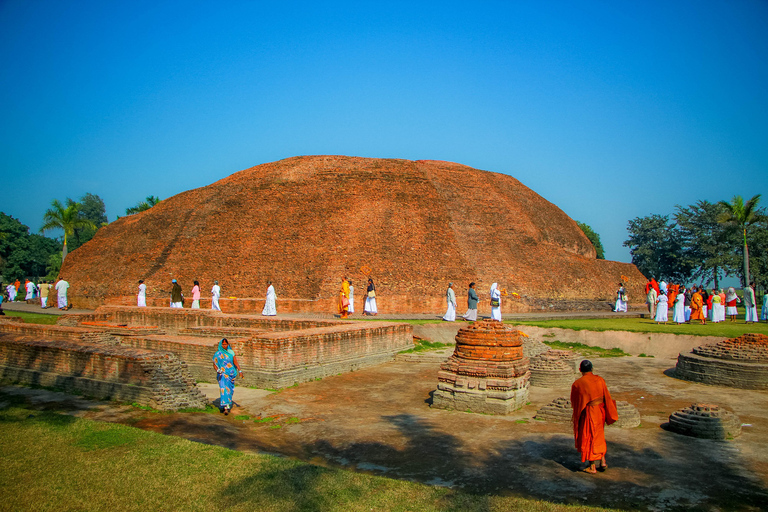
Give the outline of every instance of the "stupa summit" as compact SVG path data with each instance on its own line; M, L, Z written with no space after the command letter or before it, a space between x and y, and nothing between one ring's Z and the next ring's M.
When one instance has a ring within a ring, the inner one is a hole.
M204 300L216 279L222 287L222 308L227 311L226 298L233 297L229 306L240 311L257 308L271 280L278 294L278 311L333 312L342 276L352 279L360 312L368 275L375 281L380 313L438 313L445 308L445 290L449 281L454 283L461 313L466 308L465 288L473 280L482 299L494 281L509 292L502 302L504 311L603 307L613 299L619 281L627 284L631 301L642 302L645 279L634 265L596 259L594 247L570 217L511 176L441 161L418 161L331 156L301 156L256 166L233 174L210 185L171 196L145 212L118 219L98 231L92 240L67 256L60 275L70 282L70 302L78 307L93 307L105 303L133 305L138 279L146 281L149 305L167 305L172 279L177 279L188 297L194 280L200 281ZM480 313L487 309L487 300L481 300Z

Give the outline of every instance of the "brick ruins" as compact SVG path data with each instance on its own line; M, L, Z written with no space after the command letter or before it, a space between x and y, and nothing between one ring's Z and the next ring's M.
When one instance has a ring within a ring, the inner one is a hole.
M492 414L507 414L522 407L527 402L530 373L528 369L529 360L523 356L523 333L495 321L478 321L460 329L455 339L456 343L454 354L442 365L438 375L438 388L433 394L432 407Z
M535 417L536 420L558 423L569 423L572 421L573 409L569 398L560 397L538 410ZM639 426L641 422L641 418L639 412L635 406L625 401L617 401L618 420L610 426L622 428L633 428Z
M382 312L400 313L444 311L447 282L453 280L462 309L467 284L474 280L483 299L494 281L511 294L502 301L503 311L607 308L613 301L618 281L627 280L631 300L643 303L645 279L633 265L596 259L594 249L572 218L510 176L447 162L357 158L337 156L307 156L286 159L240 171L210 185L170 197L147 211L118 219L100 230L92 240L67 256L60 274L70 282L70 302L76 307L94 308L104 303L134 305L137 281L143 278L148 288L148 305L167 306L172 277L178 279L188 299L193 280L199 280L203 291L202 307L208 307L213 279L220 280L223 311L235 313L261 310L268 279L274 282L278 298L278 311L334 311L340 279L347 274L357 289L357 309L361 311L367 274L376 281L379 307ZM488 300L480 301L480 314L489 313Z
M678 378L708 384L748 389L768 389L768 336L760 334L746 334L736 338L728 339L715 344L702 346L693 349L691 353L679 355L675 373Z
M31 324L15 321L0 321L0 340L37 347L53 343L61 343L61 350L68 351L67 357L109 357L105 355L80 356L75 354L124 353L128 356L146 358L155 353L179 362L191 378L214 383L216 376L210 361L222 336L229 339L238 356L244 375L239 385L279 388L392 360L397 352L412 347L412 326L403 323L330 321L320 320L285 320L247 315L230 315L204 310L103 306L90 314L64 315L55 326ZM81 375L66 369L76 367L63 365L49 371L53 374L69 377ZM107 373L97 378L122 382L117 374ZM180 373L171 379L182 379Z
M569 389L572 384L576 379L578 375L577 369L579 364L578 355L571 351L550 349L535 356L530 359L530 365L531 377L530 382L531 386L551 388L564 388Z
M736 415L713 404L696 403L670 415L668 427L671 431L681 434L699 438L725 440L739 436L741 432L741 421Z

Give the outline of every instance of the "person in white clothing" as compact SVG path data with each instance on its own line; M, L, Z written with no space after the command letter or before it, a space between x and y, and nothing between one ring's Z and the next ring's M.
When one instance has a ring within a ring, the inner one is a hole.
M364 308L364 314L369 316L373 316L377 315L376 291L374 283L371 277L370 279L369 277L366 292L366 296Z
M617 300L616 300L614 312L627 312L628 308L627 307L627 300L628 302L626 291L622 283L619 283L619 288L617 291Z
M6 288L8 295L8 301L12 303L15 299L16 295L16 289L14 285L15 284L9 284Z
M25 285L26 292L25 301L33 299L36 288L35 284L31 281L27 281Z
M449 283L448 288L446 294L447 306L447 310L442 320L451 322L455 321L457 304L454 290L452 288L452 283Z
M673 321L678 324L682 324L686 322L685 313L685 288L681 287L675 299L673 314Z
M348 315L354 313L354 288L352 285L352 281L348 279L349 289L349 296Z
M143 280L139 280L138 282L137 307L146 307L146 286Z
M491 320L502 321L501 312L501 294L497 283L493 283L490 290L491 314Z
M755 292L754 290L755 284L754 282L744 288L743 293L746 311L745 316L745 323L755 322L755 323L759 321L757 313Z
M212 295L212 308L210 309L217 311L221 311L219 304L219 300L221 292L220 285L219 287L219 283L216 279L211 291Z
M265 305L262 312L263 316L276 316L276 293L271 281L269 281L267 291Z
M654 318L657 323L662 323L666 324L668 320L668 298L666 294L662 293L658 295L656 301L657 301L655 309L656 309Z
M65 310L69 309L68 305L67 296L67 292L70 285L67 281L60 277L58 281L55 286L57 293L58 309Z

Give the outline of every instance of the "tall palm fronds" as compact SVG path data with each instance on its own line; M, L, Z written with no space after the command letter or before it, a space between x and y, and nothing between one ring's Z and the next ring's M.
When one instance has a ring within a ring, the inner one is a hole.
M145 200L138 202L136 206L127 208L126 210L126 214L129 215L141 212L149 209L154 206L160 202L160 198L155 196L148 196Z
M746 287L750 282L749 259L749 255L747 243L747 230L749 226L763 220L764 215L757 211L757 205L761 199L761 194L757 194L745 203L742 197L737 195L732 198L731 202L721 201L718 204L722 206L724 210L722 214L718 217L718 222L730 225L741 229L743 236L743 283Z
M54 199L51 204L51 208L46 211L43 218L44 223L40 230L41 233L54 229L62 229L64 232L64 240L62 254L62 262L67 254L67 237L74 235L75 229L84 228L96 228L93 222L80 216L80 208L79 203L69 201L67 207L64 207L59 200Z

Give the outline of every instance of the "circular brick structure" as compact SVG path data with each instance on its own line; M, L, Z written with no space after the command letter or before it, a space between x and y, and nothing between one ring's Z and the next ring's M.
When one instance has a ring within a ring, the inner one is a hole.
M573 411L569 398L561 397L554 400L537 411L535 418L537 420L559 423L571 422ZM640 414L635 406L625 401L617 401L618 420L610 426L622 428L633 428L639 426L641 422Z
M768 336L749 333L736 338L728 339L712 345L706 345L695 348L690 354L679 354L675 374L678 378L707 384L725 386L746 389L768 389Z
M577 355L571 351L563 350L548 350L530 359L530 365L531 377L530 382L531 386L551 388L569 388L576 379L578 375L575 369Z
M736 415L713 404L696 403L670 415L668 429L674 432L689 436L708 439L730 439L741 435L741 421Z
M442 366L438 374L438 388L433 394L432 407L490 414L507 414L522 407L527 402L530 373L529 368L529 360L523 356L523 333L496 321L477 321L461 329L455 337L456 345L454 353Z

